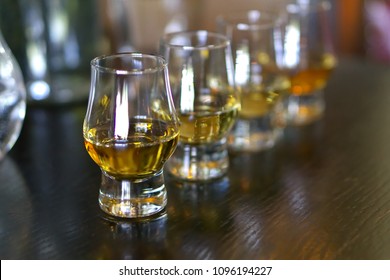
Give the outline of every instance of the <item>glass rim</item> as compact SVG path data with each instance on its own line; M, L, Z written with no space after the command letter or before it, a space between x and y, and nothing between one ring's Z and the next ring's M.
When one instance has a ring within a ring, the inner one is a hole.
M299 1L287 2L287 4L285 7L285 11L286 13L297 14L304 12L305 13L315 13L320 9L324 10L325 11L330 11L332 8L332 3L328 0L321 0L313 2L306 0L303 0Z
M223 24L227 26L232 27L238 30L265 30L280 25L282 17L277 12L267 11L263 11L259 9L250 9L250 10L234 12L219 15L217 18L217 24ZM262 17L268 20L265 22L250 22L251 15L256 20Z
M175 32L167 33L162 36L160 41L165 45L171 48L175 48L189 50L194 50L215 49L224 48L230 45L230 41L226 35L215 32L213 32L206 30L195 30L193 31L179 31ZM195 46L195 45L184 44L170 43L173 38L177 36L184 36L188 38L199 36L206 35L211 38L216 38L221 41L216 44L207 44Z
M154 73L162 70L167 69L167 63L164 57L160 55L150 54L138 52L125 52L121 53L109 54L98 56L91 60L90 64L93 68L105 73L113 73L119 75L137 75L145 73ZM99 62L112 60L115 59L122 58L124 57L137 59L135 58L143 58L154 59L156 62L156 66L152 67L139 68L129 69L117 69L117 68L100 65Z

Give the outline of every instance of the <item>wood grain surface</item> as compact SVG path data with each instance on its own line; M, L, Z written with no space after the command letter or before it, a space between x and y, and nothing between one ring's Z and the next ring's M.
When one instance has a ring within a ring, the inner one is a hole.
M114 220L105 216L98 207L97 198L101 172L88 156L83 145L82 126L86 104L61 108L29 108L21 135L16 145L0 165L0 259L390 259L390 67L352 58L344 58L334 73L325 92L327 108L323 120L306 127L288 127L280 143L271 150L259 153L230 154L231 164L228 176L211 184L186 184L178 182L166 175L166 185L168 189L168 205L164 213L152 219L140 221Z

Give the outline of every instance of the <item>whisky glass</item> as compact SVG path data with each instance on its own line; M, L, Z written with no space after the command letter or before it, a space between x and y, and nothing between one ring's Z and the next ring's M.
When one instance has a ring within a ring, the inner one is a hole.
M288 75L290 79L290 93L285 103L285 118L288 125L303 125L312 123L322 118L325 108L324 93L324 89L332 72L337 65L337 61L332 30L332 20L331 15L332 7L330 2L324 1L297 0L296 2L287 4L284 14L284 23L280 31L280 43L277 47L279 65Z
M278 29L281 23L278 14L256 10L251 10L243 12L239 12L221 15L216 20L218 32L226 35L231 41L234 63L236 88L241 100L241 110L238 118L228 138L229 149L235 151L254 152L272 148L281 137L284 129L282 98L289 88L289 81L287 76L278 69L276 61L275 43Z
M179 124L172 98L169 83L167 65L164 59L159 56L136 53L124 53L108 56L103 56L93 59L91 63L92 74L88 106L83 126L83 134L86 149L90 156L102 171L102 180L99 193L99 204L101 209L109 215L126 218L134 218L150 216L163 210L167 202L166 188L164 184L163 167L176 148L179 136Z
M226 138L236 120L240 107L240 103L234 88L234 72L230 44L226 36L202 30L187 31L165 34L160 40L160 54L168 61L169 74L173 97L180 121L180 137L178 146L174 154L167 163L166 167L167 171L177 178L188 181L204 181L217 179L226 174L229 164Z

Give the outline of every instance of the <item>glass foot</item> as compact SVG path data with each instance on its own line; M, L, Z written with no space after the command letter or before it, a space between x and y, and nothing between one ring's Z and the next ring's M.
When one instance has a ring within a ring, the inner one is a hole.
M323 91L318 91L309 95L297 96L291 95L286 99L285 110L286 117L285 117L287 125L306 125L314 122L322 118L325 110L325 102L323 96Z
M176 178L187 181L205 181L214 180L220 178L226 174L228 169L229 163L226 139L224 139L218 142L208 145L190 145L179 143L173 156L168 161L166 165L166 170Z
M98 199L100 207L104 212L110 215L123 218L135 218L151 216L163 210L167 203L167 195L164 183L163 171L161 170L152 177L147 179L131 181L126 179L120 180L114 178L103 172L102 178L102 182L99 193L99 199Z
M231 132L228 138L228 142L229 150L235 152L255 152L269 149L273 147L281 137L283 133L283 128L277 126L273 124L272 116L263 116L265 117L250 119L239 119L236 123Z

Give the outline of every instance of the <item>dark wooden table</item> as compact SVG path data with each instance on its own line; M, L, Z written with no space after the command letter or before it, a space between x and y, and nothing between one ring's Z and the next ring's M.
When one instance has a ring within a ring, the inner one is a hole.
M323 120L311 126L286 129L285 138L273 149L262 153L231 155L231 168L227 177L213 184L193 185L181 184L166 176L169 200L166 212L153 220L132 222L107 219L98 207L97 198L101 172L84 150L82 135L82 124L86 105L63 108L29 108L21 135L16 145L0 165L0 259L390 259L390 67L354 58L343 58L326 89L327 110Z

